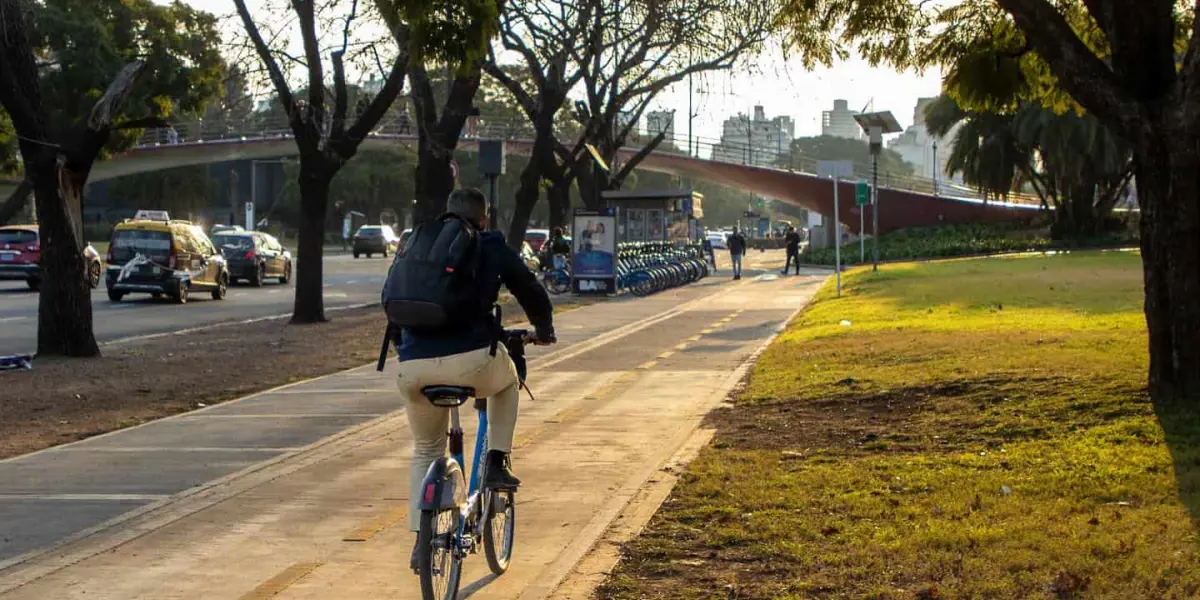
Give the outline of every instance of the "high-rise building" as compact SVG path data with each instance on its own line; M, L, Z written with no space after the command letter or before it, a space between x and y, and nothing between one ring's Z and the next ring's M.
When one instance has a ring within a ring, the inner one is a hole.
M660 133L664 133L664 145L670 146L675 142L674 133L674 122L675 112L673 111L662 110L648 112L646 120L647 130L647 134L652 138Z
M854 118L859 113L850 109L846 99L835 99L833 110L822 111L822 135L851 139L863 139L863 133L861 128Z
M904 133L889 142L888 147L900 154L905 161L915 166L916 175L934 179L935 173L938 180L946 180L946 166L957 129L951 130L948 135L940 138L931 135L926 126L925 111L937 98L919 98L914 109L913 125L907 128ZM959 182L959 177L953 179Z
M790 116L779 116L768 119L762 106L755 106L753 115L739 114L725 120L720 144L713 148L713 159L728 162L766 166L775 165L788 156L795 131L795 122Z

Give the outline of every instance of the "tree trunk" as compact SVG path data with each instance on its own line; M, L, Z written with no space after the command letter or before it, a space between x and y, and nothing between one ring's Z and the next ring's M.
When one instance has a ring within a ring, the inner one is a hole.
M0 205L0 227L6 224L20 213L25 206L29 197L32 192L32 183L26 177L10 195L3 205Z
M508 234L508 244L515 250L519 250L525 234L529 219L539 199L541 184L547 164L554 166L553 150L555 141L552 122L544 122L536 125L534 143L529 161L520 176L520 183L515 195L515 204Z
M552 231L560 226L566 232L570 225L570 209L571 205L570 196L571 183L572 179L562 175L558 175L551 178L551 184L548 192L549 214L549 227Z
M1135 150L1141 207L1140 231L1145 287L1145 314L1148 328L1150 356L1149 389L1156 403L1170 403L1183 400L1193 403L1200 399L1200 212L1196 200L1200 195L1200 151L1194 138L1182 128L1148 123L1149 132Z
M99 356L99 349L95 340L92 322L91 289L88 283L82 258L83 241L78 237L76 224L72 221L68 206L73 203L78 205L82 188L72 178L61 172L55 153L42 152L37 159L26 164L27 176L32 180L38 213L41 217L39 226L41 253L41 285L39 299L38 356L52 355L76 357Z
M291 322L295 324L326 322L323 299L323 256L325 221L327 216L330 185L337 169L319 156L306 157L302 155L299 183L301 197L300 220L296 274L294 310Z
M413 221L414 225L437 218L444 213L448 197L455 188L455 182L451 165L453 153L439 152L432 147L432 143L423 138L419 142L415 190L417 202L414 208Z

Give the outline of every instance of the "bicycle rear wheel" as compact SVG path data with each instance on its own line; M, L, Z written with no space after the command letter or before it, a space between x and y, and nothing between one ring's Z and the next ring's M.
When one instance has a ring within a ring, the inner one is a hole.
M459 514L454 509L445 509L438 511L428 510L422 511L418 539L418 570L423 600L452 600L456 598L461 576L462 558L456 555L455 539L458 529Z
M490 507L483 531L483 542L487 561L492 572L497 575L502 575L507 569L510 562L515 534L515 499L512 491L491 491Z

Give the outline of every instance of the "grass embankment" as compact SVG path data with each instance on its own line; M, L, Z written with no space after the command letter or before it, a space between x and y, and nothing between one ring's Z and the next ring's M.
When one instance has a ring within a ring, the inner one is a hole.
M625 560L600 591L601 598L862 598L885 599L988 598L1184 599L1200 597L1200 419L1194 414L1157 417L1144 392L1147 355L1141 301L1140 259L1135 253L1111 252L891 265L849 273L841 300L828 287L763 355L736 406L712 413L717 438L690 466L677 489L641 537L625 548Z
M1037 227L1024 223L1000 223L996 224L967 224L905 229L881 236L879 244L880 261L900 261L1059 249L1102 248L1137 245L1137 240L1132 232L1115 232L1099 237L1077 240L1052 240L1047 227ZM809 264L834 265L836 252L830 248L807 252L803 258ZM844 265L859 264L860 252L859 242L855 241L842 247L841 257ZM866 240L866 263L872 260L872 240Z

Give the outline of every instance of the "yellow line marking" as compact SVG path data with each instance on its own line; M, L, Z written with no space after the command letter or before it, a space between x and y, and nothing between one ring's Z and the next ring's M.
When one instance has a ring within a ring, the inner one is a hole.
M407 507L397 507L380 516L373 519L367 522L343 537L342 541L347 542L364 542L369 540L376 534L398 523L407 519L408 514Z
M688 348L689 344L685 343L677 344L674 348L677 350L684 350Z
M240 600L264 600L274 597L318 568L323 563L298 563L289 567L241 597Z
M651 360L639 365L638 369L648 369L652 368L657 364L657 360Z
M657 356L658 359L664 359L668 358L676 352L672 350L668 351L666 351L662 353Z
M713 333L713 329L705 329L700 332L702 336L703 335L707 335Z
M688 338L688 341L698 341L701 339L702 335L695 335Z

